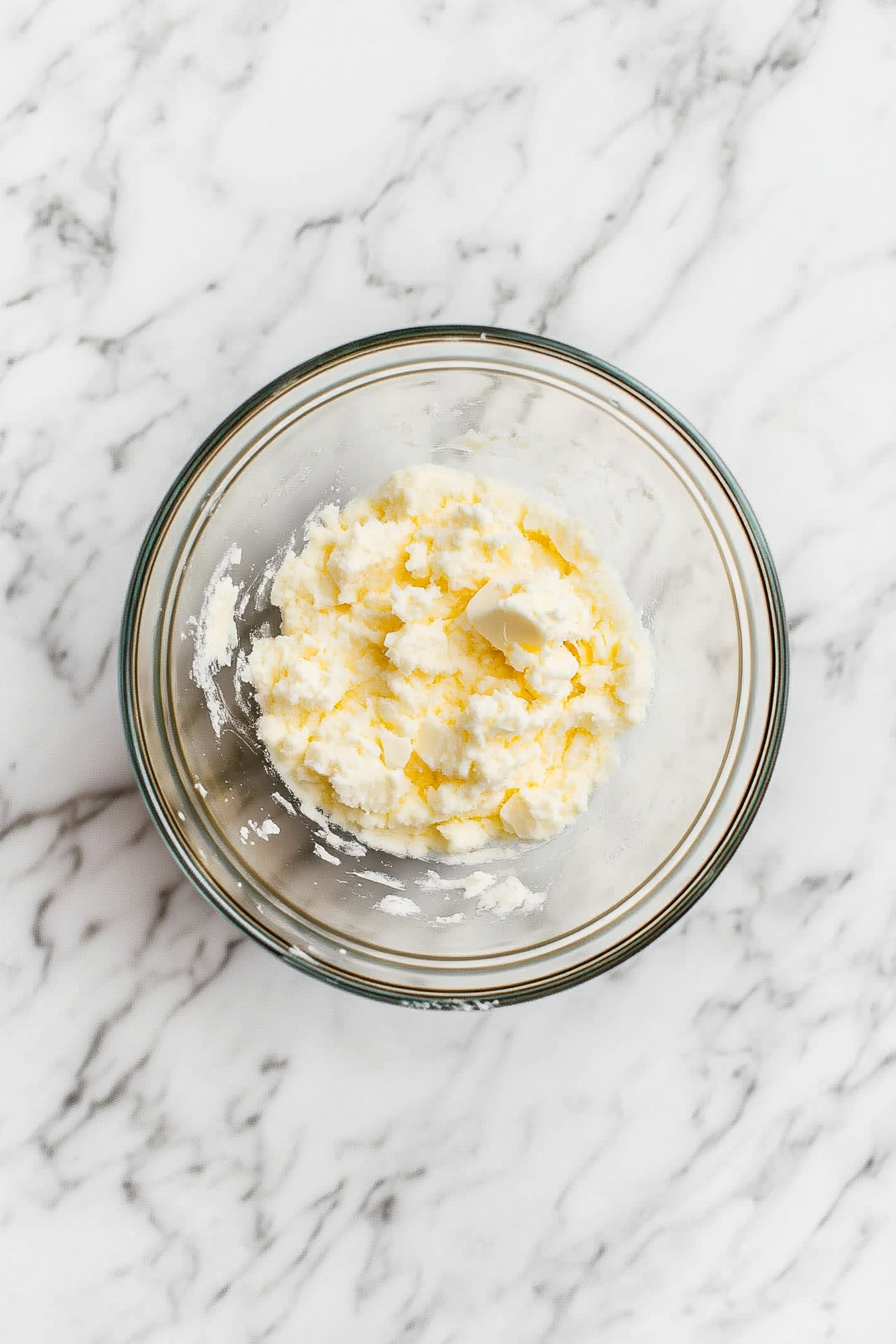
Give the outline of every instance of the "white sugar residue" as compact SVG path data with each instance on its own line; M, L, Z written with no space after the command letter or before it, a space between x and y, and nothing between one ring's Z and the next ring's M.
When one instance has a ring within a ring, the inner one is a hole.
M449 916L436 916L435 923L439 925L453 925L463 922L465 917L461 911Z
M292 803L278 792L272 792L272 800L278 803L286 811L293 816L297 815L296 810Z
M455 879L441 878L436 872L429 871L421 878L417 879L417 886L423 891L432 892L461 891L464 899L477 899L477 911L493 913L501 916L518 911L528 912L542 907L545 900L545 893L532 892L516 877L511 875L500 879L481 870ZM444 923L450 921L452 917L437 917L437 922Z
M217 667L230 665L237 638L234 612L239 588L228 575L219 580L210 596L207 609L202 646L202 655L207 664Z
M342 860L328 851L319 843L315 842L313 846L313 851L315 855L332 865L339 866L341 865Z
M353 871L354 876L397 890L403 890L405 884L401 881L371 870L366 871Z
M234 612L235 620L242 620L245 614L252 592L252 585L250 584L241 590L239 597L235 605Z
M311 531L318 523L325 509L335 504L338 509L340 505L341 492L340 485L344 486L344 473L339 468L337 481L330 488L325 495L312 509L304 521L302 530L303 542L307 542ZM290 545L290 550L295 551L296 537L294 533Z
M491 912L502 916L517 911L529 912L541 908L545 902L546 894L531 891L517 878L511 875L491 885L478 896L477 910Z
M351 859L362 859L367 851L362 844L357 843L357 840L344 840L342 836L337 836L336 832L327 830L323 832L318 831L317 835L328 844Z
M299 808L301 814L321 828L315 832L316 838L339 852L353 858L361 858L367 854L367 849L357 841L344 839L331 830L328 820L325 814L311 803L306 801L300 801ZM273 795L279 799L281 795Z
M227 707L215 680L215 673L223 667L230 665L237 642L237 634L234 614L240 591L227 572L242 561L241 547L233 543L216 567L206 588L196 627L192 676L195 683L203 693L214 732L218 738L228 717Z
M417 886L423 891L461 891L465 900L477 897L495 883L497 878L485 872L477 871L455 879L443 879L435 872L431 870L417 880Z
M289 541L280 547L265 566L258 581L255 585L254 604L255 610L260 612L266 609L270 603L270 592L275 578L288 555L294 552L296 538L294 532ZM245 607L238 612L241 616Z
M245 687L251 686L251 676L249 670L247 654L244 649L237 649L233 678L234 693L236 702L242 713L248 716L251 712L251 708ZM234 633L236 636L236 628L234 624ZM241 613L237 612L236 617Z
M361 858L367 854L367 849L358 842L346 839L327 829L323 837L327 843L340 852L351 858Z
M266 842L274 835L280 834L280 827L271 819L264 820L260 825L250 818L246 824L240 828L240 838L243 844L250 844L255 842L249 838L252 835Z
M411 898L394 895L387 895L375 904L375 908L389 915L405 918L412 915L420 913L420 908Z
M199 794L203 798L207 797L208 791L199 780L194 780L194 788Z

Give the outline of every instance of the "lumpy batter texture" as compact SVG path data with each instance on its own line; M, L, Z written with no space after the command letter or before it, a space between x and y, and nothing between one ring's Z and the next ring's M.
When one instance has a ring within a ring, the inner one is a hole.
M645 633L614 572L602 563L590 535L577 521L533 503L498 481L444 468L422 467L397 472L370 497L323 509L311 525L301 554L288 554L274 582L271 599L281 610L282 634L256 641L248 662L261 712L257 730L277 770L292 792L374 847L399 854L465 853L507 839L538 840L555 835L584 810L594 787L614 765L616 736L643 718L652 680L652 658Z

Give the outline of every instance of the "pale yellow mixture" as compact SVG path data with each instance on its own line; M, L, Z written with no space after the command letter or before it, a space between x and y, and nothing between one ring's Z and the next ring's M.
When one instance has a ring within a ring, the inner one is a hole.
M614 740L643 717L652 682L652 657L645 631L614 573L601 562L593 541L580 523L528 501L501 482L445 468L419 467L396 473L369 498L323 509L310 527L302 554L289 553L274 581L272 599L282 614L282 634L256 641L248 662L261 712L257 731L280 775L292 792L374 847L399 854L466 853L503 839L538 840L556 834L584 810L594 787L615 763Z

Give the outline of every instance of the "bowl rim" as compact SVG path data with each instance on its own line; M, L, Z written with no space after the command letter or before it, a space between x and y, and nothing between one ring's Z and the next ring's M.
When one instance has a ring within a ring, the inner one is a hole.
M679 920L703 896L730 861L751 826L768 787L779 752L786 716L790 674L790 655L785 608L779 579L764 533L738 482L710 444L684 416L646 385L608 361L550 337L486 325L438 324L394 329L342 343L292 367L248 397L210 432L176 475L151 520L138 551L125 598L119 641L118 686L126 745L139 790L156 827L179 868L201 895L244 934L290 965L323 982L375 1000L417 1008L475 1010L536 999L586 981L609 970L643 949ZM487 992L402 989L290 955L264 928L223 899L167 819L145 759L137 723L135 683L135 636L143 591L156 546L186 486L205 461L234 430L284 390L362 354L435 341L473 341L548 354L618 382L667 418L714 474L723 487L742 526L756 562L768 614L771 645L771 687L762 740L747 784L730 824L697 873L653 919L613 947L572 967Z

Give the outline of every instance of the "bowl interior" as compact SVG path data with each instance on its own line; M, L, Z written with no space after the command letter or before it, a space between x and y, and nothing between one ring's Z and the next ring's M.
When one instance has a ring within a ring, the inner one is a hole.
M202 888L249 930L295 961L357 987L397 994L487 995L570 971L623 945L666 914L739 820L775 695L766 583L752 537L727 484L675 420L613 374L494 341L422 340L351 355L284 384L223 430L185 473L149 549L133 643L137 746L167 836ZM254 697L239 673L255 632L280 628L268 596L276 561L290 544L301 547L303 523L320 504L368 493L394 470L437 462L509 482L533 498L585 521L644 617L656 650L655 687L646 722L621 739L621 764L574 826L551 841L454 862L401 859L353 846L299 811L254 738ZM240 654L214 678L224 724L216 733L205 694L191 675L197 627L211 581L225 570L240 588L237 625ZM515 879L547 897L540 911L497 916L465 897L461 880L474 870ZM390 894L410 898L418 910L401 916L388 912Z

